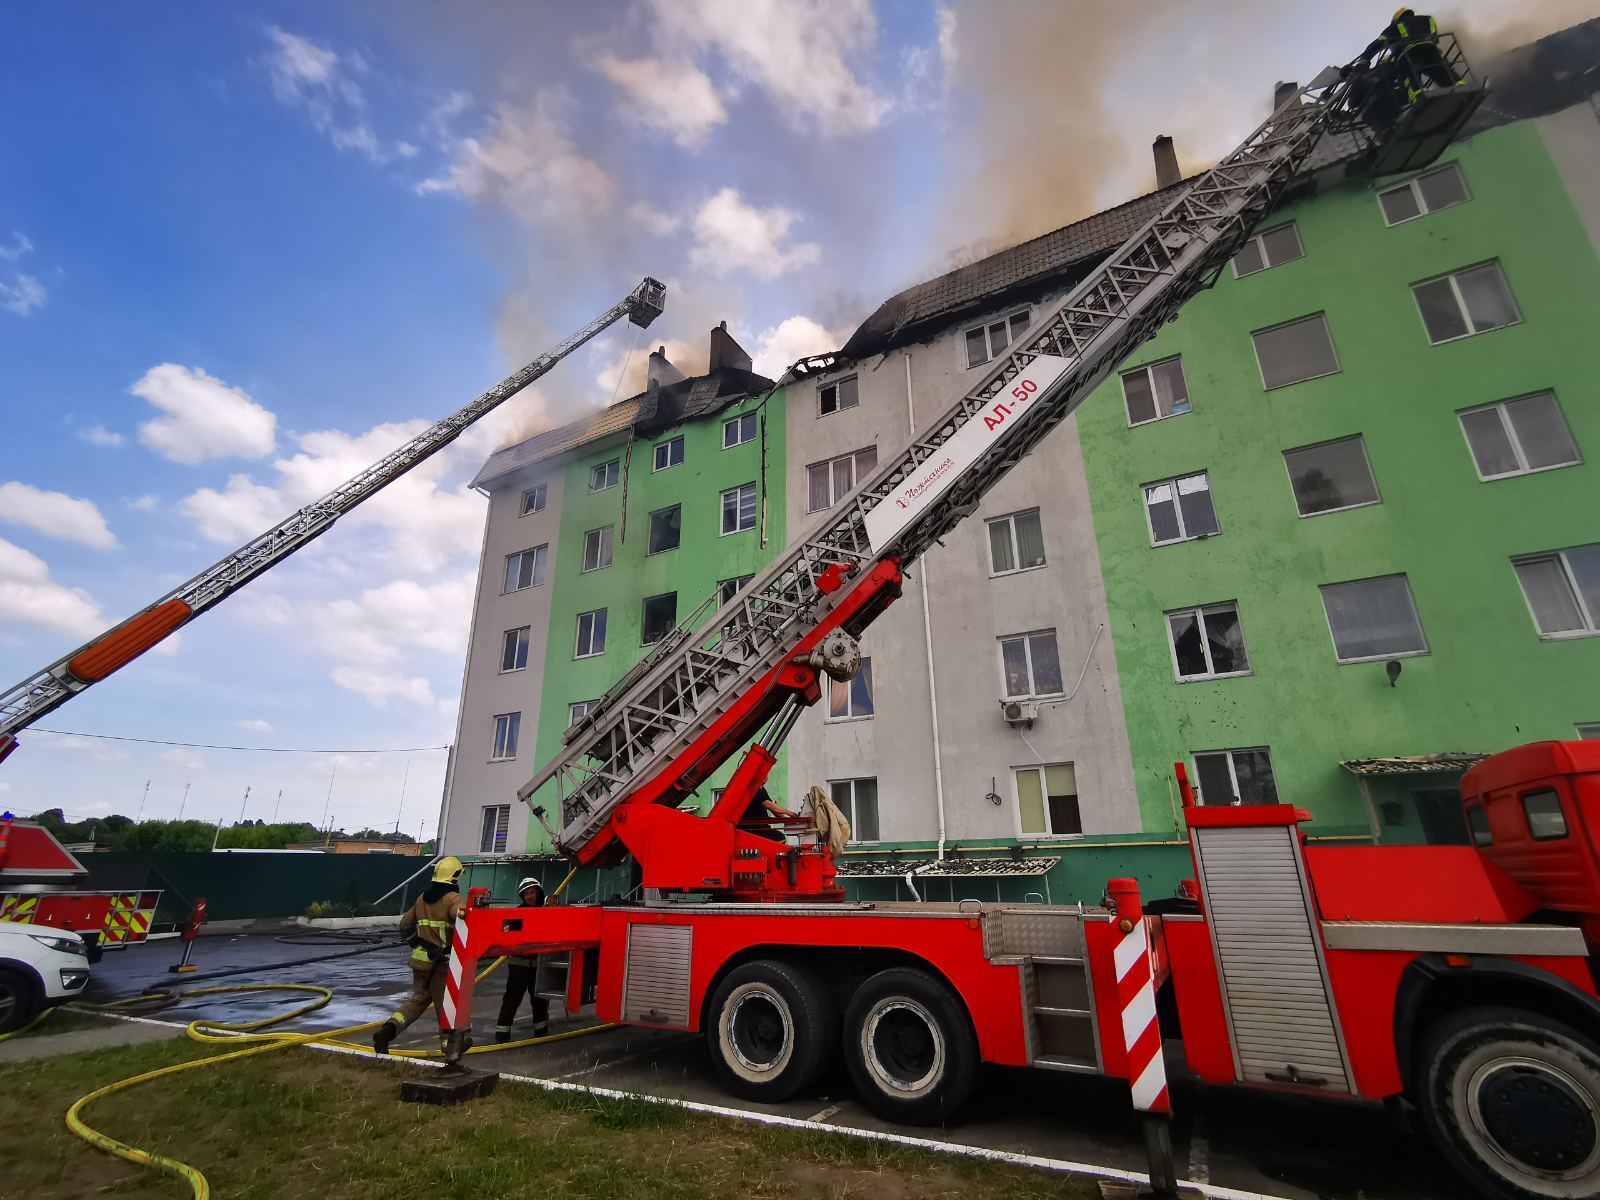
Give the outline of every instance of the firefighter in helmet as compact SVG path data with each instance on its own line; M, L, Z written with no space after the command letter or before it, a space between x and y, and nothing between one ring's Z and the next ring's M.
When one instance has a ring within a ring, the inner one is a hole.
M528 997L533 1019L532 1037L543 1037L549 1034L549 1000L534 993L538 955L508 956L506 986L497 1021L495 1039L498 1044L507 1042L517 1012L524 997ZM537 878L527 876L518 883L518 893L523 907L539 907L545 904L545 891Z
M1417 13L1407 6L1396 10L1390 23L1366 49L1363 60L1386 49L1401 74L1408 102L1414 99L1429 86L1448 88L1460 83L1440 50L1437 20L1431 16Z
M387 1053L390 1044L399 1033L432 1005L437 1008L442 1002L446 984L453 926L464 905L458 886L464 866L458 857L447 856L436 862L429 885L400 921L401 935L409 935L412 981L410 994L395 1012L373 1034L373 1045L378 1054Z

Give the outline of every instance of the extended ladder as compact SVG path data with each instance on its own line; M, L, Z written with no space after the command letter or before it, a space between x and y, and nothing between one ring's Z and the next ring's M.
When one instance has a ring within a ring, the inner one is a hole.
M337 519L456 439L463 431L543 375L573 351L625 316L636 325L647 327L663 310L665 287L647 276L631 293L562 342L323 497L307 505L119 625L0 694L0 761L16 747L15 734L122 666L327 531Z
M614 686L565 736L565 749L518 792L540 814L551 801L560 803L556 846L573 857L591 858L615 809L643 785L669 775L682 783L658 793L665 802L677 802L717 764L686 762L684 752L757 682L783 662L863 574L879 561L909 564L974 510L984 495L1129 355L1216 277L1274 205L1323 137L1337 133L1351 140L1351 152L1375 156L1385 134L1360 110L1373 91L1375 74L1359 61L1341 70L1330 68L1282 105L1235 150L1185 189L1026 332L971 390L713 613L710 601Z

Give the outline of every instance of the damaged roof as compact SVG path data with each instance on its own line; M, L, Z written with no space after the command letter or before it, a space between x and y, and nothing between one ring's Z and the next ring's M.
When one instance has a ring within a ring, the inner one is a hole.
M946 878L993 878L1044 875L1060 861L1054 857L1026 858L997 858L958 858L915 860L877 859L838 863L837 873L840 878L904 878L909 872L917 878L941 877Z
M1424 755L1384 757L1342 761L1340 765L1351 774L1362 777L1464 772L1490 756L1486 753L1468 752L1442 752Z

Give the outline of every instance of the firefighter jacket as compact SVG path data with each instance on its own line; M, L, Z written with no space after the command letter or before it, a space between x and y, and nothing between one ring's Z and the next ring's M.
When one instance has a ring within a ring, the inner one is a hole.
M400 920L400 929L403 936L409 935L412 946L411 961L413 966L423 968L448 961L454 924L458 915L464 906L464 902L458 891L450 890L430 902L424 894Z

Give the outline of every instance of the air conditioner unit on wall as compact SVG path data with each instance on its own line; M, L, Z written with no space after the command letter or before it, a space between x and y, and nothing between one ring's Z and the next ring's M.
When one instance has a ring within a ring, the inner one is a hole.
M1039 706L1036 700L1000 700L1000 705L1003 718L1010 725L1027 724L1030 728L1038 718Z

